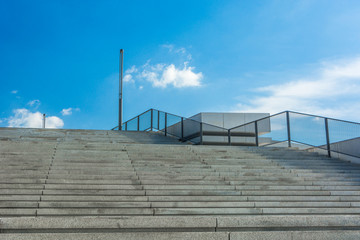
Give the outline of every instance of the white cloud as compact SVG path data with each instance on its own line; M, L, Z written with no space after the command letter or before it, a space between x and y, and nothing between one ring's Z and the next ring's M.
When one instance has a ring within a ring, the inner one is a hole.
M33 100L27 103L27 105L29 105L31 107L38 108L40 105L41 104L40 100Z
M176 62L181 63L176 65L173 63L160 63L152 64L150 59L146 61L146 63L139 67L133 66L125 71L124 82L131 83L139 82L150 82L153 87L164 88L171 86L177 88L194 87L198 87L202 85L203 73L194 71L195 67L189 66L189 62L187 62L191 60L191 53L190 55L184 47L177 48L172 44L165 44L160 46L169 50L169 52L176 56ZM139 90L143 89L143 86L139 86Z
M13 110L14 115L8 118L8 127L16 127L35 128L41 128L42 126L42 122L43 116L44 115L39 112L31 112L27 109L23 108L24 109L17 109ZM46 117L46 128L62 128L64 124L63 120L58 117L54 116L48 116L50 117Z
M197 73L194 72L194 67L188 67L185 62L183 69L176 68L174 64L167 65L160 65L153 67L149 70L145 70L141 73L141 77L147 81L151 82L154 87L166 88L167 86L171 85L177 88L192 87L197 87L201 86L201 82L203 75L201 72Z
M124 82L129 82L133 83L135 82L132 75L133 74L138 72L138 70L134 64L129 70L128 68L125 72L125 75L123 79Z
M18 92L18 90L14 90L10 92L13 94L17 94Z
M249 112L265 112L276 113L286 110L290 110L338 118L343 118L351 120L359 121L360 101L359 95L360 89L360 58L355 58L329 63L323 63L321 68L317 70L315 75L298 79L290 80L289 82L280 84L267 86L256 90L263 95L256 96L246 104L238 104L235 110Z
M131 74L126 74L123 79L125 83L126 82L134 82L134 80Z
M62 115L65 116L72 115L73 111L80 111L80 109L78 108L66 108L68 109L63 109L61 112Z

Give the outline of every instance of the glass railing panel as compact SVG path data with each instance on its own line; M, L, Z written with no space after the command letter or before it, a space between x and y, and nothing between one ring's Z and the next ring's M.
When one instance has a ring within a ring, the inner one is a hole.
M144 113L139 116L139 131L146 131L150 129L151 127L151 110L148 111Z
M153 128L156 130L160 129L159 128L159 111L157 110L153 110Z
M169 134L176 137L181 138L181 117L175 115L169 114L167 114L167 134Z
M245 124L238 127L236 127L230 130L230 139L231 145L256 145L255 128L255 123L253 122L251 123Z
M330 146L331 151L342 153L353 156L360 157L360 124L348 122L337 120L328 119L329 136Z
M184 119L183 124L184 122L184 134L183 132L184 138L185 140L190 141L194 143L199 143L200 141L200 122L195 121L190 119Z
M295 142L292 146L296 148L296 142L312 146L323 148L326 147L326 139L325 122L324 118L289 112L290 117L291 141Z
M287 139L288 139L287 132L287 124L286 113L283 113L276 115L257 121L258 133L258 138L259 146L267 146L265 145L276 147L286 147L288 146Z
M204 123L202 125L203 135L202 139L204 143L208 143L217 144L223 145L228 143L228 130L220 127Z
M130 131L137 131L138 129L138 118L135 118L131 120L126 123L127 125L127 129L125 130Z
M165 129L165 112L160 111L159 114L159 120L158 118L159 124L158 123L159 128L159 131L164 131Z

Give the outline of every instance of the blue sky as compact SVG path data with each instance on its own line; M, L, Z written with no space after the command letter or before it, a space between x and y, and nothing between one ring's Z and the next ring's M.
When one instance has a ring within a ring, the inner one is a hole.
M356 121L360 121L360 30L360 0L253 0L219 1L215 0L179 1L0 1L0 126L12 126L33 127L39 126L42 113L47 113L48 126L67 128L94 129L111 129L117 122L119 49L124 48L125 81L124 86L124 120L128 119L150 108L154 108L185 116L190 116L199 112L266 112L275 113L285 110L291 110Z

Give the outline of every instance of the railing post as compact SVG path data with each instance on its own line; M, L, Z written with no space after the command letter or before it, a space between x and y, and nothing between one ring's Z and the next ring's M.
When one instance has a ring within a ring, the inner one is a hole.
M127 126L127 122L125 122L125 131L129 130L128 129Z
M159 131L160 129L160 112L158 109L157 114L158 112L157 116L158 114L157 128Z
M329 133L328 122L328 118L325 118L325 125L326 139L327 145L328 157L331 157L331 153L330 142Z
M153 131L153 109L151 109L151 131Z
M181 142L183 140L184 136L184 119L185 118L181 117Z
M258 147L259 146L258 137L258 125L256 120L255 122L255 138L256 146Z
M165 113L165 136L167 136L167 113Z
M288 147L291 147L291 140L290 125L290 120L289 111L286 111L287 128L288 142Z
M203 124L204 123L200 122L200 145L203 145Z
M231 131L232 130L228 129L228 145L231 146Z
M140 116L138 116L137 119L137 131L141 130L140 129Z

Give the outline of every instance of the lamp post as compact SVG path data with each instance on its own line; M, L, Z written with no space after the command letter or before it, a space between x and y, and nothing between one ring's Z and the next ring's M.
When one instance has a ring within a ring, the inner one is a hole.
M120 49L119 64L119 118L118 129L119 131L122 130L122 97L123 79L123 49Z

